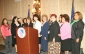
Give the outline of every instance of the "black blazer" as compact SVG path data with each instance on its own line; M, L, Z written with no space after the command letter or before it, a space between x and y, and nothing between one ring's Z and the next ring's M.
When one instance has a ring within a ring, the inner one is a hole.
M12 36L16 36L16 28L17 28L16 24L12 23L11 24L11 30ZM20 23L19 26L17 27L20 27Z
M60 42L60 37L57 35L60 34L60 29L59 25L57 21L56 21L50 25L49 30L50 33L48 35L48 42L53 41L53 38L55 38L55 42Z
M77 39L78 38L82 40L84 31L83 32L84 28L84 22L82 20L78 20L80 21L74 23L72 26L72 32L71 30L72 39Z
M33 23L30 23L31 24L27 26L29 27L33 27Z
M23 25L24 27L28 27L28 23L24 23Z
M18 27L24 27L24 24L18 23L21 25Z
M24 27L33 27L33 23L29 23L31 24L29 26L28 23L24 23L23 26Z

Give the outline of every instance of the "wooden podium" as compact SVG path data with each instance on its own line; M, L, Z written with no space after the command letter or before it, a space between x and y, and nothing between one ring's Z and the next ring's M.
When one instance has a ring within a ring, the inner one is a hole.
M21 27L19 28L17 28L16 31L17 31L16 34L17 46L18 54L39 54L39 50L38 41L38 31L37 30L30 27L24 27L26 28ZM23 38L22 35L24 34L20 33L22 34L19 33L20 28L24 28L20 30L23 32L22 30L24 29L26 34ZM21 34L21 38L20 36ZM20 34L20 35L19 36L19 34Z

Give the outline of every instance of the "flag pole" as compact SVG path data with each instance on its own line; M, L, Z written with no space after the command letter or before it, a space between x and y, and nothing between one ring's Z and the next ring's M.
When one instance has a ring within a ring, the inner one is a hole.
M72 5L71 16L71 23L73 21L74 11L74 0L72 0Z
M28 5L28 17L30 17L30 5Z

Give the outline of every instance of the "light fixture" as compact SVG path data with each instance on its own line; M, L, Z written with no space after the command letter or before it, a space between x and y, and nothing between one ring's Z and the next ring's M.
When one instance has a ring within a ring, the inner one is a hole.
M40 4L40 0L34 0L33 3L33 7L32 12L33 14L37 13L35 14L40 14L41 10L40 6L41 8Z

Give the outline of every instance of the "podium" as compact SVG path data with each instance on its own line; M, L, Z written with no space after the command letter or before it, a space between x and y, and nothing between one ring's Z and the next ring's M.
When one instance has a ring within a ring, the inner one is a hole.
M16 36L17 46L18 54L39 54L39 50L38 39L38 31L37 30L30 27L19 27L21 28L16 28Z

